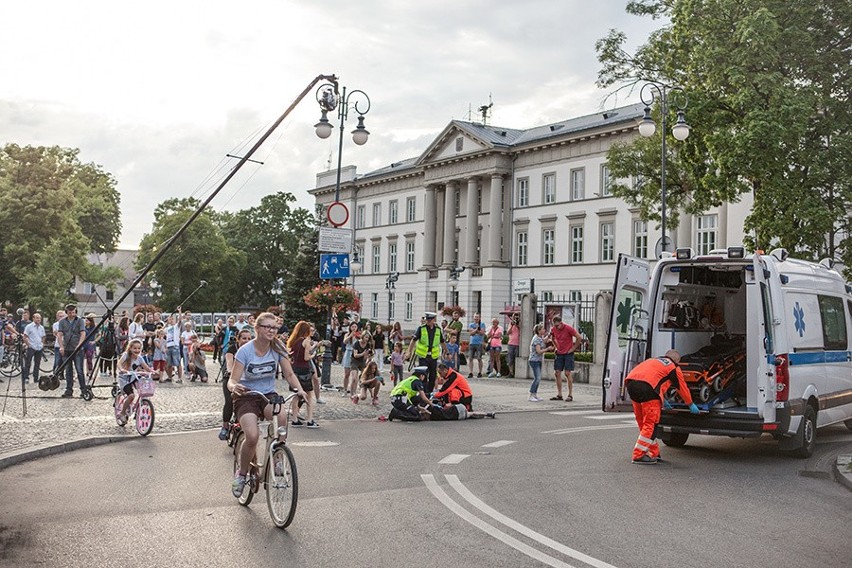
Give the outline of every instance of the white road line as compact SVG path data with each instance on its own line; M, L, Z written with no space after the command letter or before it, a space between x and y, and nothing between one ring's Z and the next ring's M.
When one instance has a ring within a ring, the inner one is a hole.
M456 475L444 475L450 485L462 498L485 514L504 525L533 540L556 551L597 568L615 568L614 566L573 549L542 535L495 510L482 501L463 485Z
M466 459L470 455L460 454L450 454L438 462L440 464L457 464Z
M597 420L612 420L623 419L621 420L630 419L633 415L622 413L612 413L610 414L605 414L594 416L587 416L586 419Z
M599 410L585 410L575 411L571 410L557 411L552 411L548 414L563 416L577 416L597 414L601 414L603 412Z
M494 442L482 445L481 447L486 448L497 448L509 445L515 443L514 441L504 440L500 440Z
M43 423L66 422L78 422L101 421L105 419L112 421L116 419L111 415L97 415L95 416L79 416L57 417L29 418L21 419L17 421L28 423ZM156 419L171 418L179 418L200 417L219 416L222 412L186 412L182 413L156 413Z
M564 429L555 430L540 432L543 434L568 434L580 432L628 428L637 428L636 423L630 423L628 424L607 425L593 426L587 426Z
M518 540L506 533L489 524L470 513L449 497L430 474L422 474L421 477L430 492L445 506L451 511L464 520L505 544L534 559L554 568L577 568L536 549Z

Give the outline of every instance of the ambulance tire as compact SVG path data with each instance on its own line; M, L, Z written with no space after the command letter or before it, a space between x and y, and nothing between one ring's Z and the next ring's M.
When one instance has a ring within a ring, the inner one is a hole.
M850 430L852 430L852 419L851 419L844 421L845 426Z
M811 457L814 451L816 444L816 413L811 405L806 405L802 420L802 445L790 453L795 457L803 459Z
M673 447L684 447L688 439L689 433L669 432L667 433L661 433L659 437L663 442L666 446Z

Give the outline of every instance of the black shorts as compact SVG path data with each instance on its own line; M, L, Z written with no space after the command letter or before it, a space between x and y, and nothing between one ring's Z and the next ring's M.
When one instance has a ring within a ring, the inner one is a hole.
M313 373L312 371L303 372L299 371L294 371L296 376L299 381L301 388L306 392L313 392L313 383L312 379ZM297 392L291 385L290 390L292 392Z
M249 394L241 396L232 396L234 412L238 422L244 414L253 413L261 419L265 418L264 411L268 403L261 396ZM266 393L266 397L270 399L278 395L274 391L270 393Z

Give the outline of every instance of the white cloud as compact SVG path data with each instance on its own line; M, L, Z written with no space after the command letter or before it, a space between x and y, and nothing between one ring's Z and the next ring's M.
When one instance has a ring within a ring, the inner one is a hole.
M196 195L210 189L232 163L224 154L245 151L256 135L277 118L312 78L323 73L337 73L342 84L368 92L373 104L366 123L373 136L366 146L356 147L346 138L343 164L356 164L362 173L398 160L419 155L450 119L464 119L493 96L492 123L519 129L597 111L606 95L594 86L598 68L593 43L613 27L624 30L636 45L661 23L625 15L623 1L488 0L413 2L386 0L343 1L265 0L239 4L217 0L152 1L144 4L107 1L68 2L37 0L6 5L0 29L0 75L0 143L80 147L82 161L98 163L116 176L122 196L122 244L133 248L150 228L155 205L168 197ZM248 165L211 205L235 210L256 204L264 194L283 190L296 194L302 207L313 206L307 190L314 186L316 173L337 162L336 136L322 142L312 132L319 114L311 92L255 156L264 166Z

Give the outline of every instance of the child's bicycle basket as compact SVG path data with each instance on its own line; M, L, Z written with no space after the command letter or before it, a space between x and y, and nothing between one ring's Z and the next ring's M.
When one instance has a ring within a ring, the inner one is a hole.
M153 380L149 377L141 377L138 382L138 389L140 397L150 397L154 395L155 391L155 384Z

